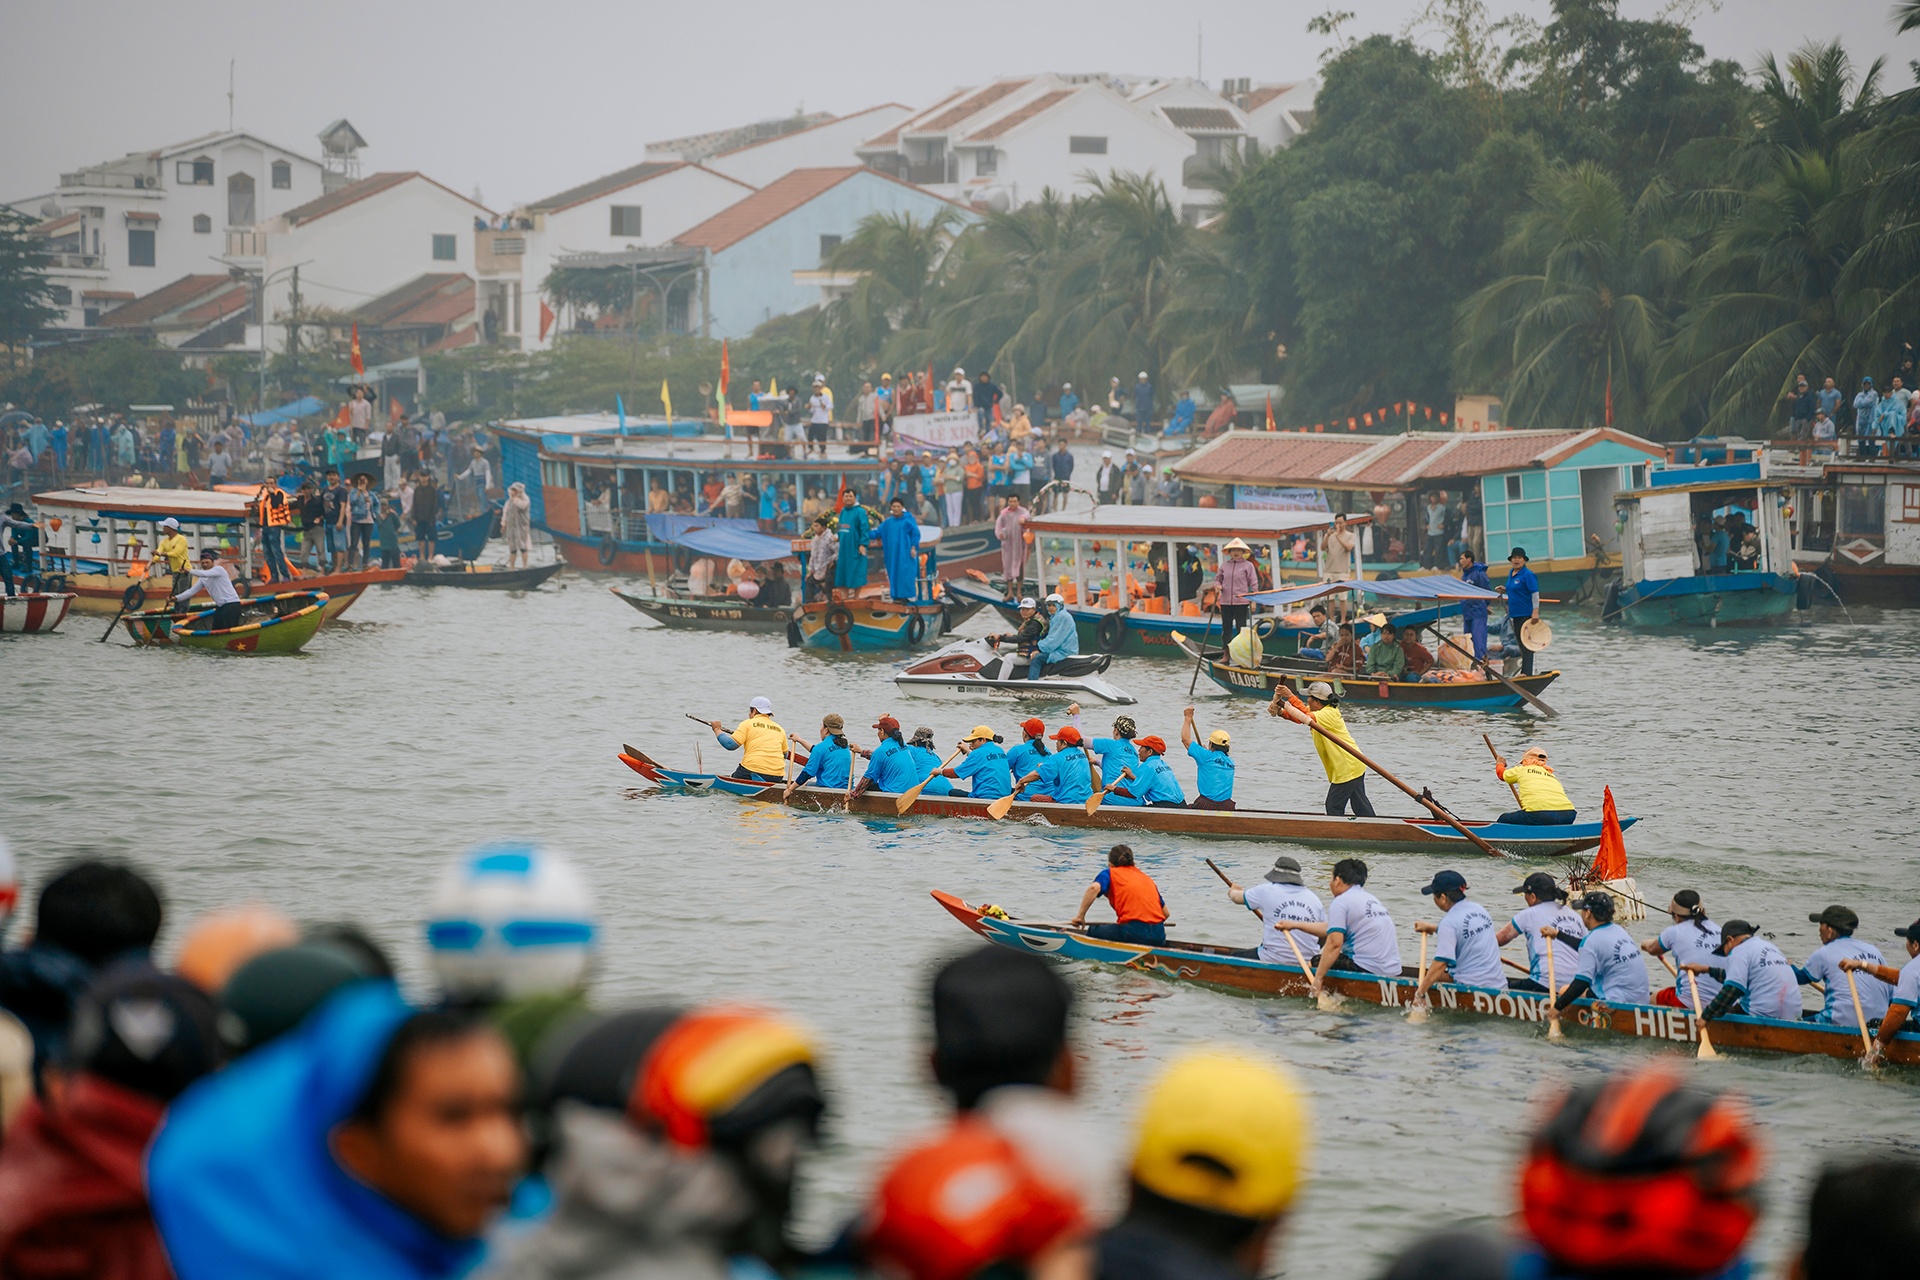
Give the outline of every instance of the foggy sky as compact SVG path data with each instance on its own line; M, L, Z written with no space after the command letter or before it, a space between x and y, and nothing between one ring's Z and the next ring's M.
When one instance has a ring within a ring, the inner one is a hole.
M809 109L843 113L886 101L925 106L955 86L1020 72L1100 70L1161 75L1247 76L1262 82L1312 76L1328 43L1304 27L1330 0L1100 0L983 0L937 4L919 0L518 0L261 0L239 5L201 0L108 0L83 7L68 0L0 0L0 199L49 192L60 172L226 128L229 58L237 60L235 125L292 150L317 155L316 132L343 115L369 140L362 171L417 169L500 210L639 161L647 142ZM1813 39L1843 38L1857 65L1888 55L1887 88L1911 85L1910 61L1920 57L1920 31L1895 39L1888 0L1730 0L1692 22L1709 54L1751 64L1762 51L1785 53ZM1352 31L1400 33L1425 0L1337 0L1360 15ZM1489 0L1492 11L1547 16L1547 0ZM1623 0L1629 16L1653 16L1667 0Z

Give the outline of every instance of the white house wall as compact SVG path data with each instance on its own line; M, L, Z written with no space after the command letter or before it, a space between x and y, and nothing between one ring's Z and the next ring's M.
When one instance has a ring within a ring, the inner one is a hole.
M713 156L702 162L709 168L761 188L795 169L837 167L862 163L854 148L866 139L884 132L912 113L910 108L896 104L889 104L725 154Z
M1182 199L1182 164L1196 150L1191 138L1149 113L1102 88L1077 94L992 142L999 153L997 173L989 178L976 177L971 155L962 157L961 187L968 199L982 199L998 188L1006 188L1013 208L1038 197L1045 187L1068 195L1090 193L1089 173L1105 176L1115 171L1150 172L1162 182L1178 207ZM1108 149L1105 155L1070 152L1070 138L1077 136L1107 137Z
M770 318L800 311L820 301L817 285L795 283L792 272L818 267L821 235L852 236L863 218L874 213L908 213L925 222L954 207L951 203L874 173L854 175L767 226L713 256L709 288L712 337L740 338Z
M542 284L560 257L578 253L620 252L631 247L659 247L751 194L755 186L702 167L685 166L561 211L539 215L539 227L526 233L526 251L521 260L520 332L523 349L543 349L557 336L557 324L543 343L539 337L539 312ZM641 207L641 236L613 236L611 209L616 206Z

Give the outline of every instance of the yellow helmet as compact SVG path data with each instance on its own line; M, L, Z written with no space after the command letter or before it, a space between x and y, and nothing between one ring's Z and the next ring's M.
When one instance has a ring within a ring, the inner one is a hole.
M1300 1091L1288 1074L1268 1063L1234 1050L1196 1050L1177 1060L1153 1086L1142 1114L1132 1169L1133 1178L1149 1191L1180 1203L1251 1219L1271 1218L1287 1207L1297 1194L1310 1144L1309 1120Z

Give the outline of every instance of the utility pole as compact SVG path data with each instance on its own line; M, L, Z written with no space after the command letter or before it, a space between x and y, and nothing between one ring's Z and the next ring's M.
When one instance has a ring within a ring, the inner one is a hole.
M234 128L235 116L235 69L236 59L230 58L228 101L229 105L229 123L228 132L232 132Z

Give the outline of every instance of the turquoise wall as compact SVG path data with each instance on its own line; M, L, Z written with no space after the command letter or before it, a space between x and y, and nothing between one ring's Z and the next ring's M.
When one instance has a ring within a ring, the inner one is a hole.
M1645 451L1609 439L1595 443L1549 470L1529 469L1483 477L1481 484L1488 556L1501 559L1510 547L1521 546L1535 559L1571 559L1586 555L1581 496L1581 471L1604 467L1614 473L1611 482L1616 491L1631 487L1631 467L1646 465L1652 459ZM1510 478L1518 481L1516 497ZM1594 531L1610 537L1611 529Z

